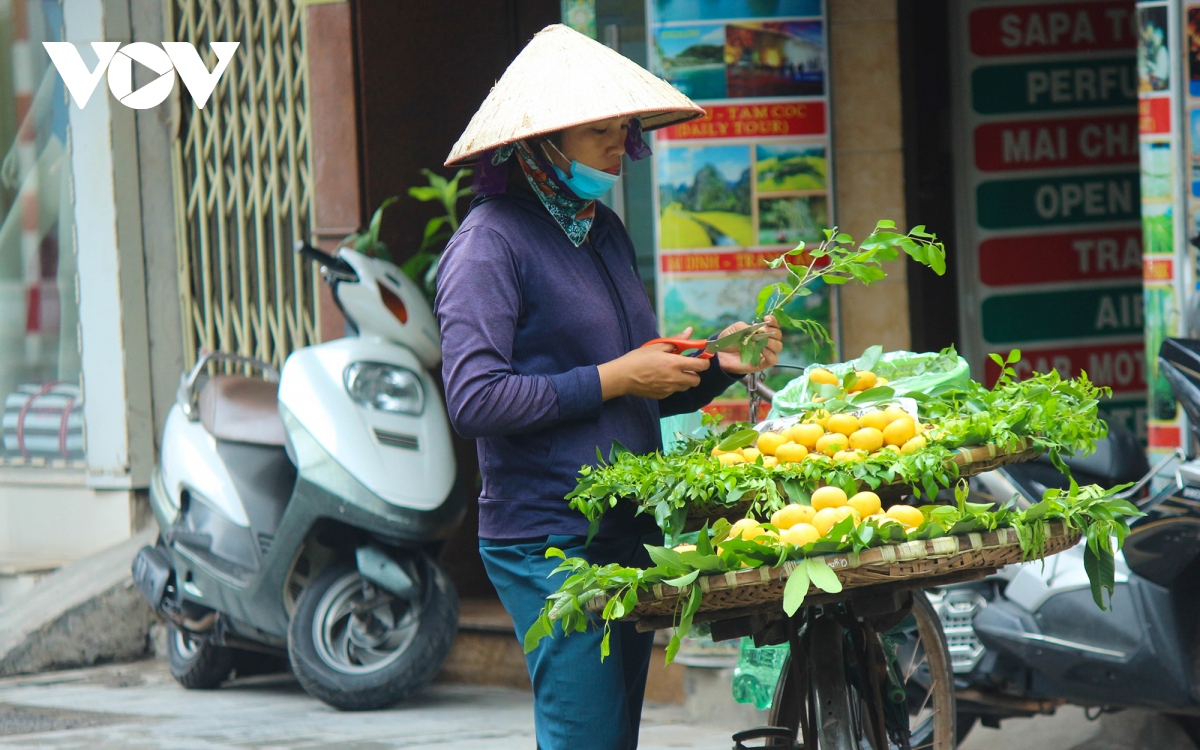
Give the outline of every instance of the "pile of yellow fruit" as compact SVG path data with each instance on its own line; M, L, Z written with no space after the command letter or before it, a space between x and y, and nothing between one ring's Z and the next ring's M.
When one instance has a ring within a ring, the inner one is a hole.
M820 540L838 523L852 516L856 525L866 519L882 522L897 522L910 532L923 524L924 516L918 508L902 504L894 505L884 513L879 495L870 491L862 491L849 498L841 488L826 486L818 489L812 494L810 505L796 503L787 505L773 513L769 523L779 531L765 527L756 519L749 517L736 521L730 529L729 538L758 539L762 542L779 543L801 546ZM683 545L675 550L695 549L693 545Z
M900 407L890 406L885 409L871 409L858 416L846 413L830 414L823 410L811 414L803 421L777 432L765 431L758 437L754 446L726 452L715 448L712 453L724 465L755 463L760 455L766 468L773 468L781 463L798 462L816 453L830 456L836 461L858 461L868 456L880 456L884 451L904 454L918 452L926 446L927 440L923 433L929 426L921 424Z
M885 378L876 376L872 371L855 371L856 381L847 389L847 393L855 393L865 391L878 386L887 385L889 381ZM840 385L840 379L832 371L822 368L818 368L809 374L809 381L815 385ZM818 396L813 400L819 403L827 399Z

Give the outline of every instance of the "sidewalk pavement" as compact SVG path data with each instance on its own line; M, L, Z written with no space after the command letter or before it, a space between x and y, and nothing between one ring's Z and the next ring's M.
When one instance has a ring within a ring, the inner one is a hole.
M260 677L237 681L217 691L185 691L172 680L163 661L144 661L138 663L0 679L0 745L1 749L108 750L393 750L403 748L436 748L440 750L531 750L534 746L531 696L527 691L454 684L434 684L407 702L389 710L358 713L340 713L306 695L290 676ZM685 721L682 707L648 707L644 715L640 746L645 750L729 750L731 733L740 727L707 726Z
M440 750L530 750L534 747L531 696L527 691L456 684L434 684L409 701L387 711L342 714L307 696L290 676L267 676L238 680L217 691L185 691L172 680L162 660L0 679L0 750L397 750L403 748L436 748ZM1089 722L1080 708L1064 707L1055 716L1005 721L1000 730L975 727L961 750L1007 750L1036 747L1040 750L1193 750L1193 746L1173 722L1149 712L1127 711ZM681 707L647 706L640 741L641 750L728 750L735 727L688 722Z

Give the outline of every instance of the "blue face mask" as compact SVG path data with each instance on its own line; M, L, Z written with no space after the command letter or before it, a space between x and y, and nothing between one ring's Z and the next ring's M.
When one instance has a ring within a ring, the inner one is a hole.
M580 198L586 200L595 200L609 191L619 178L620 174L613 174L582 164L576 160L571 160L570 167L571 175L569 176L549 159L548 159L557 176ZM568 158L550 141L546 141L565 159Z

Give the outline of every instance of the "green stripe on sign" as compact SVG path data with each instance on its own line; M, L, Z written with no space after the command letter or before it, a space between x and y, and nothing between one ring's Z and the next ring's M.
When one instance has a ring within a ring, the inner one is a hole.
M978 186L976 192L978 222L983 228L993 229L1140 220L1140 188L1138 172L1115 172L1064 177L1022 179L984 182Z
M1138 285L1108 288L1045 292L992 297L982 302L983 334L986 341L993 344L1004 344L1059 339L1082 339L1141 333L1143 329L1142 303L1143 297L1142 287Z
M982 114L995 114L1127 106L1135 105L1137 98L1137 78L1133 56L1073 61L1050 61L1028 64L982 66L972 73L972 100L975 111Z

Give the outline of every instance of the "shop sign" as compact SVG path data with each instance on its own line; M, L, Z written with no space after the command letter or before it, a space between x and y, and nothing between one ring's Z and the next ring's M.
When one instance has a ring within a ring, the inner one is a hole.
M1133 106L1137 96L1137 80L1133 61L1126 57L987 66L976 69L971 76L972 100L975 111L981 114L1002 114L1057 110L1090 109L1106 107Z
M963 250L959 267L960 297L971 309L961 319L963 349L976 375L992 383L998 374L985 355L1017 348L1024 353L1017 374L1056 369L1065 376L1095 369L1130 399L1144 388L1142 330L1143 308L1139 283L1144 270L1143 253L1159 236L1142 233L1139 170L1146 154L1139 139L1142 121L1159 113L1137 110L1138 79L1135 61L1137 19L1133 0L998 2L956 3L955 100L960 103L955 126L958 193L968 199L960 203L957 237ZM1145 424L1145 409L1140 419L1128 414L1130 425Z
M989 286L1002 287L1055 282L1082 282L1120 278L1139 278L1143 271L1142 234L1139 229L1115 229L1111 230L1040 235L1000 236L983 241L979 247L980 280Z
M1134 163L1138 161L1138 122L1135 116L1122 114L1101 117L1004 122L982 125L976 129L974 141L976 167L985 171L993 171Z
M1095 385L1111 387L1116 392L1135 392L1139 394L1146 389L1145 355L1140 341L1118 344L1102 344L1080 347L1063 347L1036 349L1021 349L1022 357L1013 367L1020 379L1034 372L1047 372L1052 369L1057 370L1063 377L1076 377L1085 372ZM985 382L990 388L1000 376L1000 367L989 359L986 368Z
M1143 328L1143 304L1141 285L1135 286L1095 289L1078 289L991 296L983 302L983 337L989 344L1011 344L1051 340L1095 338L1139 335Z
M983 8L972 13L969 20L971 51L979 57L1070 52L1088 52L1123 49L1131 47L1135 29L1132 9L1129 1L1081 3L1077 2Z
M1040 178L983 182L977 189L978 219L980 226L989 229L1000 229L1137 220L1140 216L1138 173L1095 174L1050 178Z

